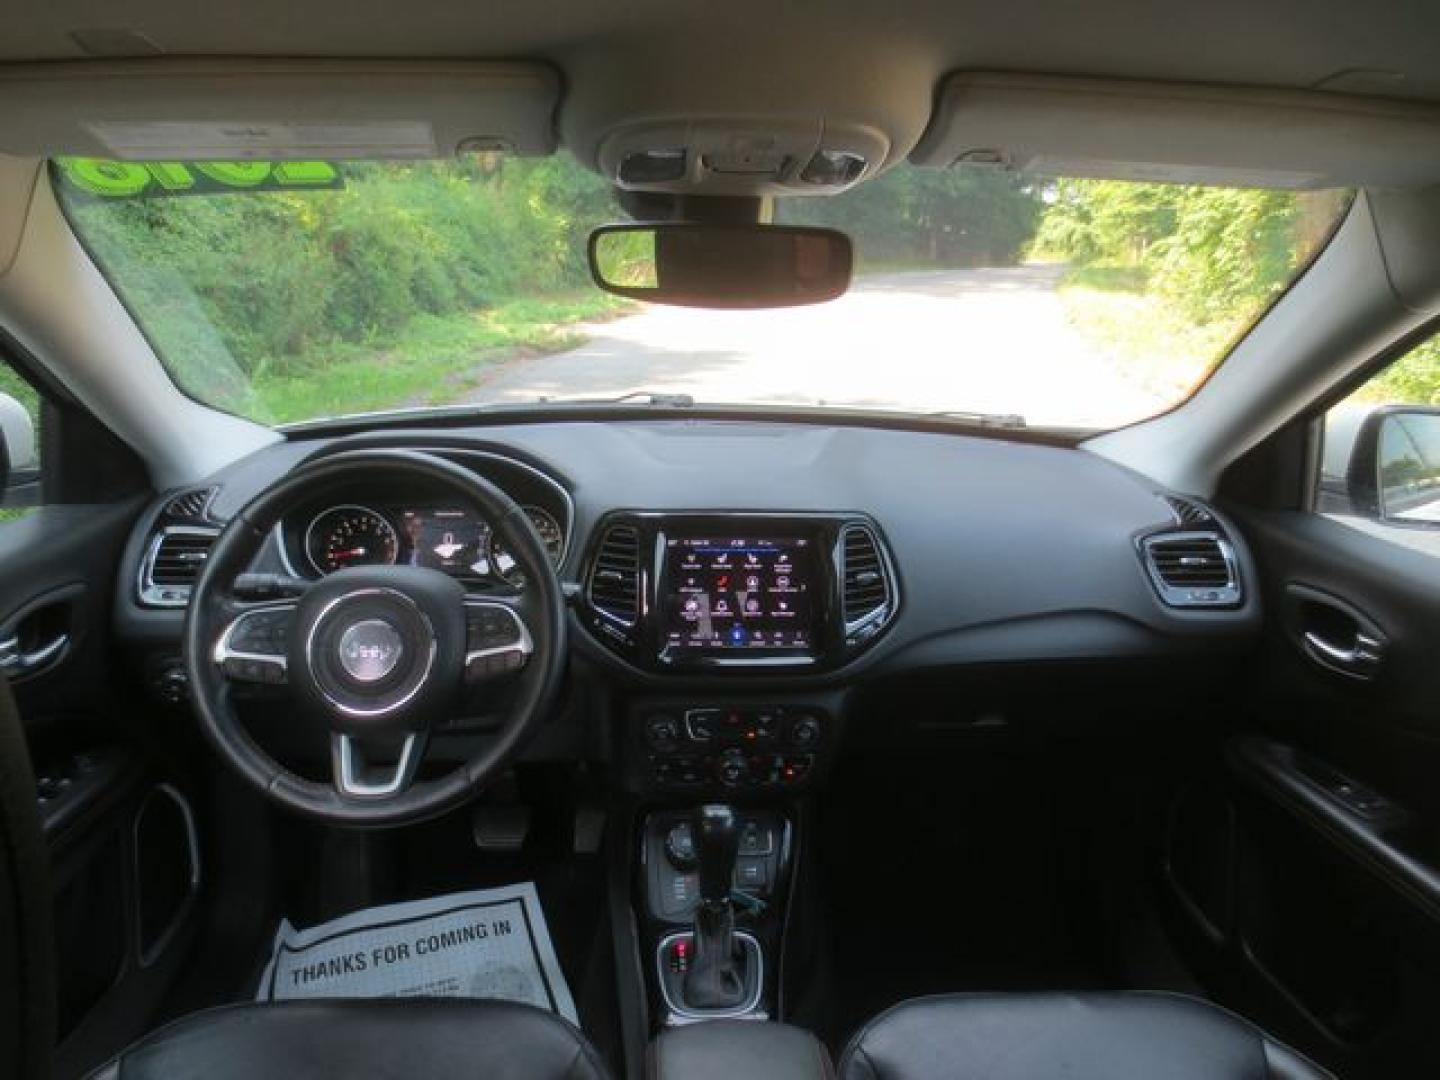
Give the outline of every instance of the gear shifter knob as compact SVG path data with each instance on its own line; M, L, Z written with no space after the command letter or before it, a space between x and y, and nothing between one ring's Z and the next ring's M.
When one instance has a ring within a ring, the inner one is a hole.
M721 804L707 804L699 809L694 827L694 847L698 862L699 890L702 903L712 905L724 903L728 904L738 852L739 836L735 816L731 807Z

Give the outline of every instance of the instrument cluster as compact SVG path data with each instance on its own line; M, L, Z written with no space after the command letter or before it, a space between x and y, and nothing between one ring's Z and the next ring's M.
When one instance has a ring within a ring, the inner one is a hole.
M351 484L319 502L297 508L277 528L276 540L285 570L293 576L315 579L351 567L370 565L412 565L438 570L474 585L517 588L524 585L524 575L490 523L477 509L444 492ZM525 464L495 455L472 452L463 454L463 460L514 498L538 533L553 564L558 570L566 555L573 512L571 497L558 481Z

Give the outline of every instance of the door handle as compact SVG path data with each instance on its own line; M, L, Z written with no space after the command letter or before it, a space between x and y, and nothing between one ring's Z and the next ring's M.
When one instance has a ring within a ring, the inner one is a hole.
M35 674L59 661L70 643L69 633L62 633L40 645L29 649L22 649L19 638L13 637L0 642L0 672L12 679L19 679Z
M1389 645L1386 636L1373 619L1352 603L1335 595L1298 582L1288 582L1285 590L1288 610L1287 631L1306 658L1327 670L1358 680L1372 680L1377 676L1384 662Z
M1312 658L1326 666L1357 678L1371 679L1382 663L1384 656L1384 645L1379 639L1362 631L1357 631L1353 644L1344 646L1337 645L1327 640L1315 631L1306 631L1303 635L1303 645Z

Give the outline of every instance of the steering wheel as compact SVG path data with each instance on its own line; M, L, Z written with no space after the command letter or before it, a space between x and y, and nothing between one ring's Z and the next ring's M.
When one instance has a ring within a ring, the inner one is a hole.
M378 449L343 452L301 467L262 493L230 520L215 542L192 591L184 631L184 660L201 728L223 758L270 799L294 811L329 823L366 826L396 825L435 815L466 801L503 770L545 717L560 684L565 658L565 600L543 542L521 508L494 484L448 460L413 451ZM358 478L430 483L452 491L477 509L525 575L525 589L517 597L471 596L459 581L435 569L382 564L342 569L310 585L299 595L259 602L237 594L236 582L285 513L334 484ZM303 720L328 729L331 745L331 783L317 783L284 768L257 744L238 719L232 692L238 683L266 684L289 695ZM516 684L499 728L472 758L442 777L416 779L432 733L488 694L501 677Z

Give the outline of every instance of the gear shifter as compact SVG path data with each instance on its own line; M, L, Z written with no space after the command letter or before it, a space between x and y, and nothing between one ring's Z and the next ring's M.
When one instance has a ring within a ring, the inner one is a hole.
M739 837L734 812L729 806L712 804L701 807L693 825L694 847L697 855L700 898L695 917L693 962L684 982L684 997L687 1007L698 1010L720 1010L739 1006L746 995L742 956L737 956L730 894L738 851Z

